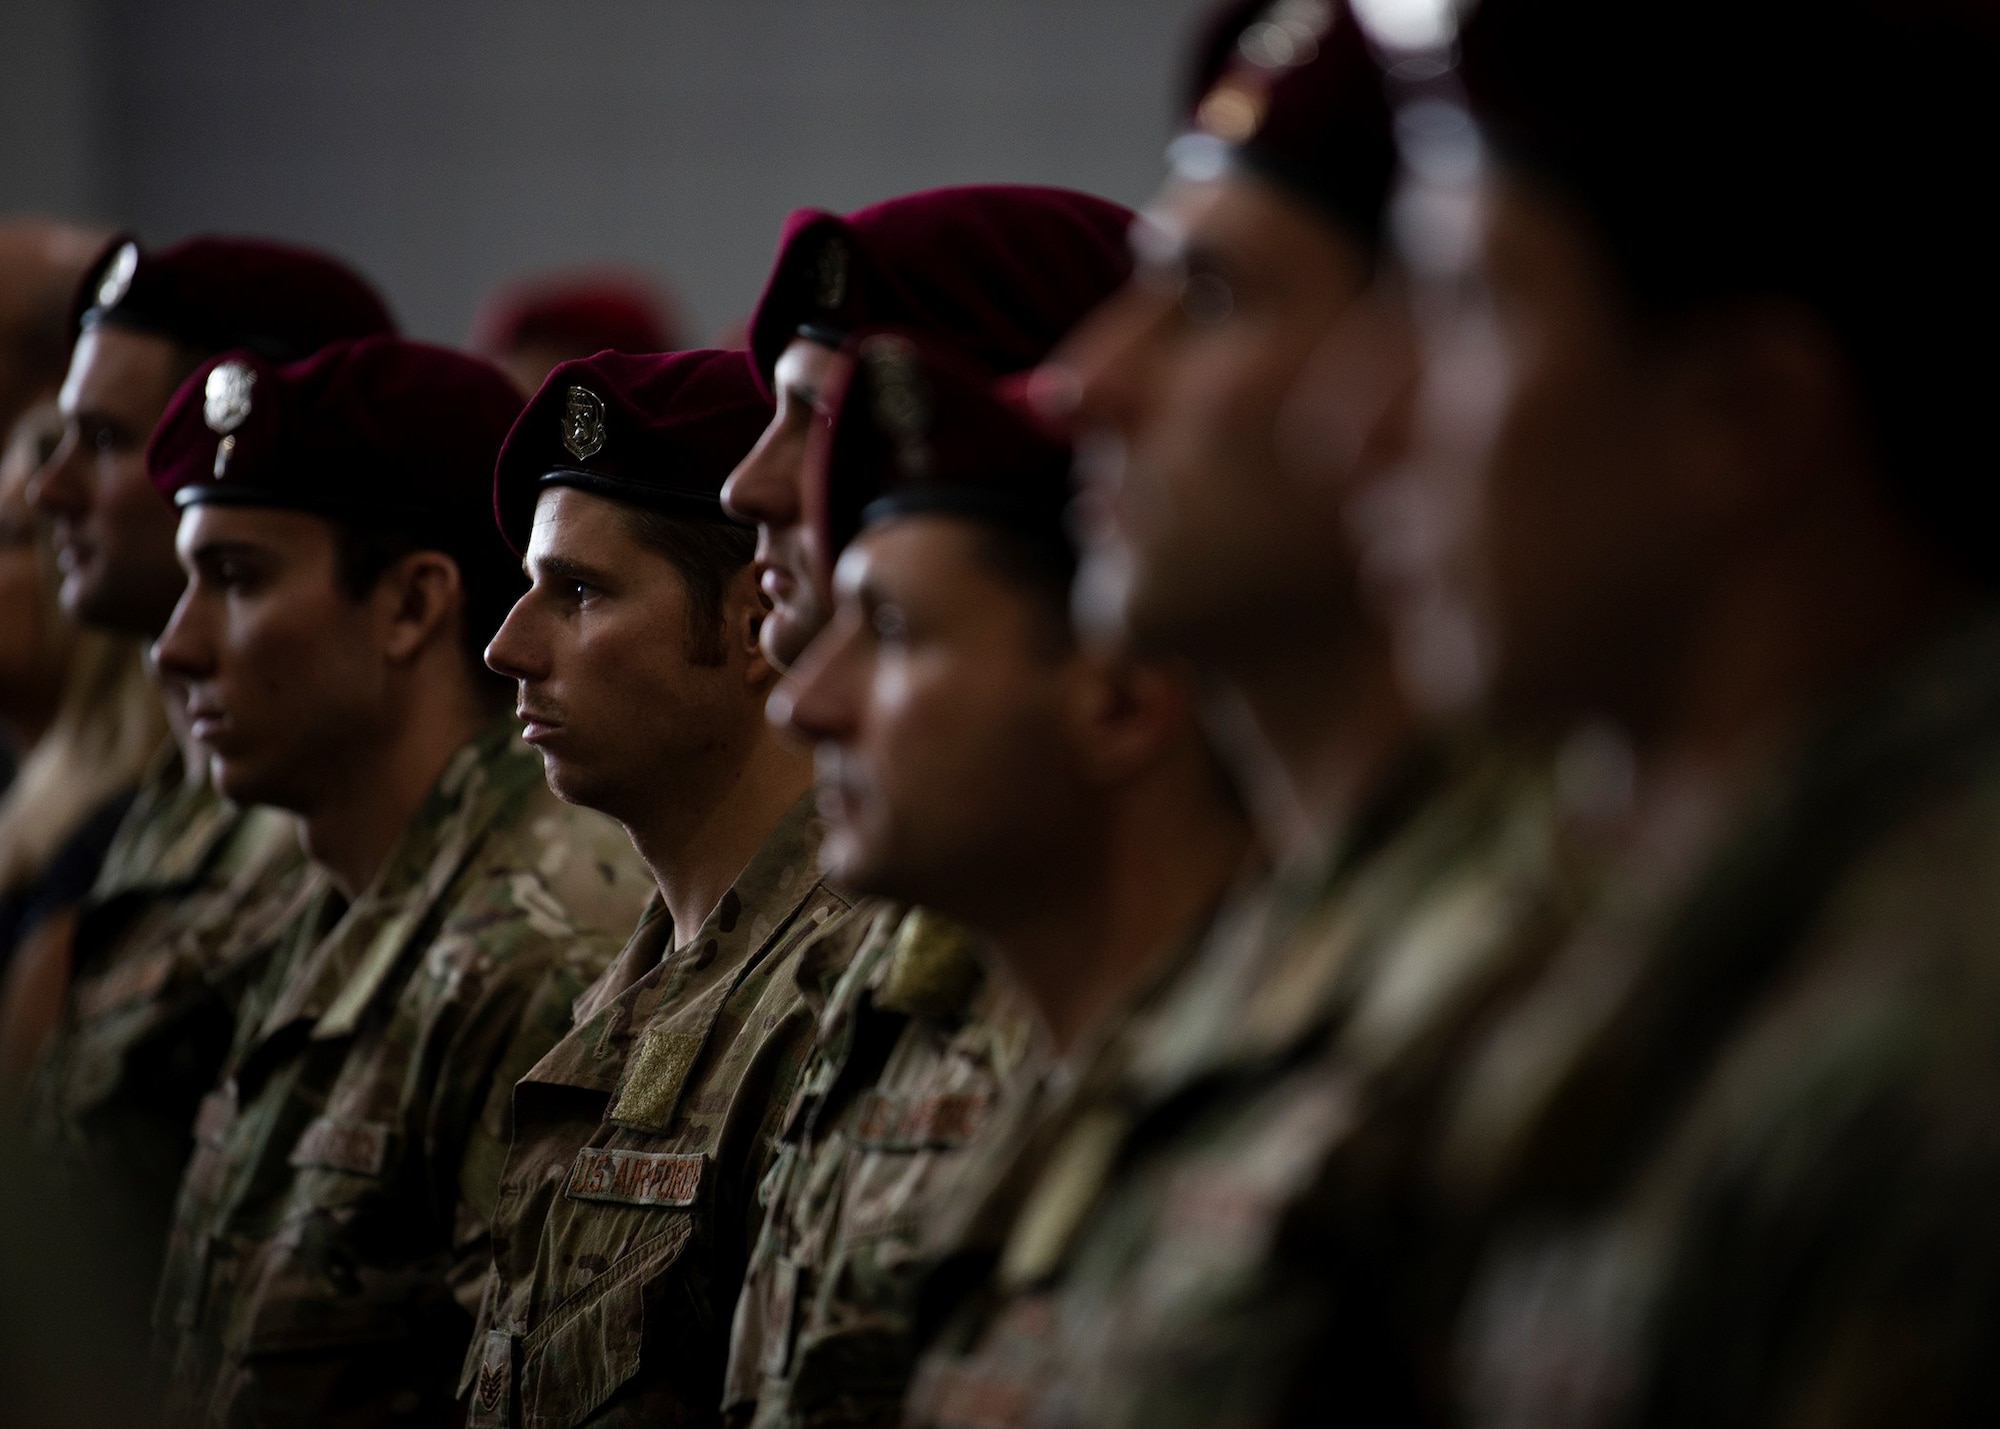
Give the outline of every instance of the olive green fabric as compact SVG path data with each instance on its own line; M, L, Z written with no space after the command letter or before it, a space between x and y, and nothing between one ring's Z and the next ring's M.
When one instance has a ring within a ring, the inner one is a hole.
M1010 983L989 974L969 935L933 914L872 903L855 915L869 917L869 936L819 1016L818 1039L781 1133L777 1162L761 1190L765 1221L736 1311L724 1405L732 1419L765 1428L895 1425L914 1362L916 1295L929 1269L927 1235L958 1190L966 1160L995 1123L994 1115L1019 1077L1038 1063L1039 1035L1030 1007ZM807 963L801 993L811 1000L816 979Z
M26 1113L33 1145L77 1200L77 1214L127 1245L148 1276L158 1273L176 1189L193 1147L192 1126L200 1099L212 1088L230 1046L238 1004L317 889L301 851L295 821L271 809L236 809L205 783L187 780L178 747L169 739L153 762L80 911L72 952L73 973L61 1017L30 1084Z
M458 1383L471 1426L682 1425L717 1421L730 1317L760 1222L755 1190L771 1167L774 1143L812 1038L814 1011L798 987L801 959L811 957L824 1001L868 927L815 871L822 828L808 795L778 824L700 929L680 939L657 901L604 977L576 1004L574 1026L513 1090L513 1140L501 1176L493 1240L494 1270Z
M196 1149L180 1189L154 1320L170 1376L169 1419L179 1425L450 1423L455 1416L452 1387L472 1324L464 1301L477 1295L489 1260L488 1226L493 1200L493 1083L534 1062L551 1040L526 1011L552 985L580 992L602 969L616 946L602 924L635 913L647 882L620 831L598 816L564 805L548 792L538 759L505 722L457 752L370 887L349 904L324 886L243 1005L224 1074L196 1119Z

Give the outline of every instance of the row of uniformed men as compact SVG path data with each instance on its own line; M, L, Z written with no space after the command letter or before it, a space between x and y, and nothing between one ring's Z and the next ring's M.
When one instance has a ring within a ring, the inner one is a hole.
M84 620L155 636L161 683L181 727L126 821L81 925L67 1019L37 1082L36 1123L99 1214L164 1264L156 1315L174 1419L190 1424L1026 1424L1973 1422L1995 1406L1992 1080L2000 1025L2000 664L1975 394L1991 379L1992 222L1963 178L1995 138L1994 38L1976 7L1744 0L1661 7L1490 0L1460 35L1449 10L1286 0L1228 7L1204 44L1173 178L1144 218L1055 189L965 187L790 220L745 353L600 356L559 366L525 408L476 360L400 340L366 285L319 256L218 239L110 254L86 284L60 447L35 489L63 532L66 604ZM519 726L499 716L481 656L517 688Z

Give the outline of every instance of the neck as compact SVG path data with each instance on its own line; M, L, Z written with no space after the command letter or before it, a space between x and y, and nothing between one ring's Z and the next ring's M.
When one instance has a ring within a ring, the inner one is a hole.
M1396 686L1387 640L1371 629L1328 630L1326 639L1311 646L1292 645L1270 660L1225 671L1208 693L1205 713L1218 747L1226 752L1266 847L1284 863L1320 860L1411 738L1411 719Z
M713 909L777 825L808 791L812 778L809 758L781 744L759 712L729 747L710 748L672 781L671 797L649 797L643 813L621 818L639 855L651 871L673 923L676 946L693 938Z
M1692 616L1677 634L1676 658L1664 660L1649 688L1656 694L1622 719L1633 743L1636 776L1633 809L1637 820L1657 822L1688 803L1688 790L1745 788L1756 769L1797 739L1823 709L1858 692L1921 643L1971 613L1984 598L1972 581L1940 566L1933 554L1895 536L1897 518L1871 508L1842 520L1829 515L1755 542L1751 556L1730 566L1691 604Z
M458 679L421 682L399 724L380 739L360 742L361 754L327 783L332 792L313 809L301 813L304 844L310 857L326 869L338 891L351 900L372 883L457 751L486 728L492 719L468 673L456 671Z
M1039 882L1039 897L1017 901L1012 921L985 920L985 928L1010 974L1036 1008L1058 1055L1066 1054L1130 1003L1183 941L1195 934L1241 871L1250 849L1250 831L1218 800L1206 754L1192 747L1175 768L1122 795L1094 842L1097 858L1066 859Z

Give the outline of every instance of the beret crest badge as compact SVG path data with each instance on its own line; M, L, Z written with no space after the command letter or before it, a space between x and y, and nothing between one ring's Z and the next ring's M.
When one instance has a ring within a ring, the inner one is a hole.
M206 426L219 435L227 435L239 429L250 416L256 372L240 361L226 361L214 368L207 377L204 389L203 416Z
M931 406L928 386L918 365L914 346L904 338L885 334L866 339L858 355L868 371L874 387L874 413L878 426L894 441L899 471L905 480L921 480L929 476L932 463L929 441Z
M586 460L600 452L605 444L605 408L602 399L595 393L580 385L572 385L567 392L562 425L562 441L566 450L577 460Z
M1238 64L1204 97L1195 114L1199 129L1227 143L1243 143L1256 135L1268 114L1271 87L1281 74L1312 62L1338 16L1329 0L1278 0L1242 32L1237 47Z
M121 245L107 267L96 291L96 306L108 309L116 306L127 295L139 263L139 251L136 243L129 241Z
M814 304L823 312L831 313L839 309L846 300L849 281L850 257L848 246L844 238L832 235L821 245L814 261Z

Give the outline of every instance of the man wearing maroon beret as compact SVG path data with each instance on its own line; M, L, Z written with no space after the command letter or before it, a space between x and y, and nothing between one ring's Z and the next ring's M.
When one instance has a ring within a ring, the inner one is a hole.
M1395 153L1385 77L1353 11L1334 0L1266 0L1226 7L1201 54L1188 131L1172 148L1173 177L1134 230L1140 270L1031 383L1029 392L1091 440L1083 614L1150 655L1185 658L1201 671L1223 747L1278 869L1203 946L1123 1044L1105 1047L1058 1118L1003 1231L989 1299L937 1345L910 1403L912 1421L932 1426L1261 1424L1291 1414L1309 1422L1417 1422L1409 1407L1371 1403L1315 1375L1309 1347L1333 1323L1360 1348L1381 1342L1367 1275L1311 1254L1330 1220L1376 1201L1405 1125L1384 1109L1432 1087L1439 1057L1540 924L1541 790L1480 750L1430 749L1405 711L1385 633L1363 599L1339 500L1344 485L1393 447L1395 403L1409 384L1408 340L1380 273Z
M752 563L754 534L725 515L718 490L767 422L771 410L743 352L696 351L640 358L607 353L557 366L510 433L493 481L494 512L533 580L487 649L488 664L517 683L520 714L556 793L618 819L652 873L658 891L616 963L581 999L548 1008L567 1034L515 1089L513 1141L501 1179L493 1271L459 1387L470 1426L698 1425L715 1421L728 1328L780 1122L816 1021L800 983L819 988L841 974L859 931L846 898L821 882L815 860L822 836L806 760L766 723L765 704L778 675L758 644L766 609Z
M509 1088L560 1034L538 1012L587 986L611 956L613 932L637 910L643 880L616 828L551 797L479 655L520 586L518 568L488 519L491 464L520 401L505 377L478 359L388 336L336 344L292 365L237 352L195 372L168 407L148 454L157 493L181 509L177 549L190 582L156 647L162 669L185 688L190 720L221 794L296 814L314 877L309 905L242 1006L228 1059L196 1122L197 1146L180 1188L156 1311L174 1425L449 1423L476 1290L486 1268Z
M808 461L827 551L838 554L835 616L781 685L774 713L817 748L830 834L822 859L846 887L923 906L865 946L822 1021L830 1030L805 1078L732 1343L731 1411L761 1427L897 1423L926 1321L918 1299L944 1248L968 1268L987 1247L961 1230L1050 1088L1129 1016L1133 1002L1202 926L1245 861L1249 832L1192 720L1193 688L1183 672L1084 646L1071 629L1070 451L999 397L979 366L908 333L876 330L856 336L851 376ZM973 931L940 946L940 914Z
M184 721L182 702L168 679L162 698L174 737L164 741L78 915L63 1012L30 1089L29 1123L88 1217L150 1276L157 1264L196 1109L227 1052L236 1000L255 977L306 893L294 820L274 810L239 807L217 794ZM60 397L64 429L59 447L32 482L31 497L57 527L64 608L81 621L151 641L164 627L185 581L174 554L175 511L148 481L143 453L161 414L180 379L223 348L246 347L276 361L303 357L331 341L393 330L393 321L376 292L348 267L322 254L256 240L204 236L151 252L128 240L112 244L85 276L72 303L74 349Z
M759 577L774 606L764 628L765 649L781 669L789 664L825 623L831 560L815 547L801 466L807 437L835 375L838 350L849 332L864 324L898 324L943 338L997 376L1028 370L1131 270L1125 237L1130 211L1086 194L1055 188L994 185L941 188L890 199L843 216L808 208L788 216L767 285L750 322L750 342L758 377L777 407L767 430L725 486L724 501L738 518L757 523Z

